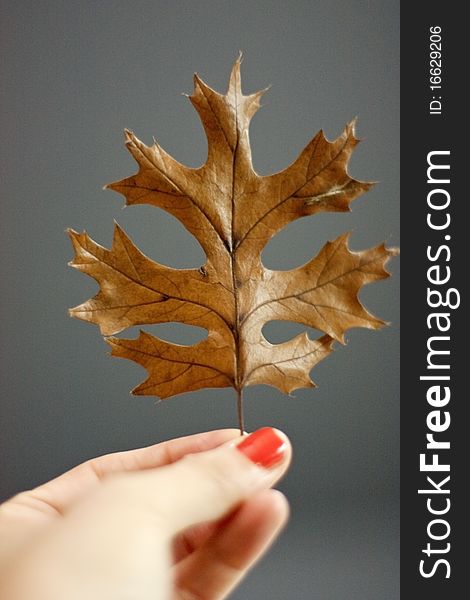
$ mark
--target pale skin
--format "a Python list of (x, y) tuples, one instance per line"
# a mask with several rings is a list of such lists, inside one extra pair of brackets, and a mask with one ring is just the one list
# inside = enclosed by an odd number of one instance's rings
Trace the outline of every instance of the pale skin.
[(285, 472), (290, 462), (291, 450), (289, 442), (281, 462), (268, 469), (255, 465), (234, 447), (240, 440), (239, 431), (226, 429), (198, 434), (136, 450), (107, 455), (86, 462), (34, 490), (24, 492), (0, 505), (0, 597), (10, 600), (84, 600), (221, 600), (228, 595), (271, 544), (288, 519), (288, 505), (284, 495), (271, 488)]

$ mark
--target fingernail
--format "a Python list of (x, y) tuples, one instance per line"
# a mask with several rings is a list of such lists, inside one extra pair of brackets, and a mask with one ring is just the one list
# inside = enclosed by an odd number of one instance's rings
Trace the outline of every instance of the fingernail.
[(268, 468), (274, 465), (282, 460), (287, 446), (286, 441), (278, 435), (278, 433), (272, 427), (264, 427), (251, 434), (235, 447), (254, 463), (263, 467)]

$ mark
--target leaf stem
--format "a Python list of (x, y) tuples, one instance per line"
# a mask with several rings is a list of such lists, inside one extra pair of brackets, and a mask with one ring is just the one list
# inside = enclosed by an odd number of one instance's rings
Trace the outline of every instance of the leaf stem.
[(244, 432), (244, 424), (243, 401), (243, 389), (237, 389), (237, 406), (238, 420), (240, 432), (241, 433), (239, 434), (243, 436)]

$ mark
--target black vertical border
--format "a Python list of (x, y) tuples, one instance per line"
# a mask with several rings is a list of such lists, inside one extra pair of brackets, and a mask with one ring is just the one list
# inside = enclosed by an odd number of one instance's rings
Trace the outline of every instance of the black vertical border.
[[(431, 1), (422, 3), (401, 2), (401, 241), (402, 273), (401, 312), (402, 316), (401, 361), (401, 598), (405, 600), (426, 599), (454, 600), (466, 595), (466, 580), (470, 575), (470, 567), (466, 563), (466, 534), (468, 523), (465, 512), (470, 499), (466, 491), (466, 479), (469, 472), (470, 452), (465, 440), (470, 438), (469, 422), (467, 418), (470, 395), (465, 383), (465, 372), (470, 370), (470, 350), (465, 344), (470, 328), (467, 315), (468, 279), (470, 275), (470, 254), (467, 240), (470, 236), (470, 188), (463, 183), (470, 174), (470, 152), (467, 141), (469, 120), (464, 105), (469, 77), (469, 48), (470, 30), (458, 3)], [(451, 279), (447, 286), (459, 289), (462, 304), (456, 310), (441, 308), (436, 310), (449, 312), (452, 324), (448, 333), (450, 353), (442, 362), (450, 362), (450, 376), (451, 400), (445, 410), (449, 410), (451, 418), (450, 428), (435, 438), (451, 441), (451, 449), (439, 453), (441, 462), (450, 461), (450, 510), (445, 516), (451, 527), (449, 537), (441, 542), (429, 540), (426, 527), (433, 518), (426, 508), (427, 496), (418, 494), (418, 489), (426, 488), (426, 475), (419, 470), (419, 455), (426, 451), (427, 416), (431, 408), (425, 399), (430, 383), (419, 380), (420, 375), (426, 374), (428, 336), (432, 335), (425, 320), (432, 310), (427, 306), (427, 268), (432, 265), (426, 255), (428, 244), (435, 248), (447, 243), (451, 251), (449, 263), (443, 259), (438, 262), (451, 268)], [(446, 186), (451, 195), (450, 213), (451, 225), (445, 232), (433, 231), (427, 225), (427, 194), (431, 188), (427, 181), (427, 153), (435, 150), (450, 150), (450, 185)], [(442, 90), (430, 91), (430, 27), (440, 26), (442, 30)], [(431, 578), (423, 578), (419, 571), (420, 560), (425, 559), (428, 572), (438, 558), (448, 559), (450, 566), (450, 578), (445, 577), (447, 569), (441, 564)], [(449, 542), (450, 552), (427, 557), (422, 551), (429, 541), (435, 548), (442, 548)], [(442, 97), (442, 115), (429, 114), (429, 105), (433, 95)], [(435, 473), (435, 480), (439, 481), (448, 474)], [(444, 234), (451, 235), (451, 240), (444, 240)]]

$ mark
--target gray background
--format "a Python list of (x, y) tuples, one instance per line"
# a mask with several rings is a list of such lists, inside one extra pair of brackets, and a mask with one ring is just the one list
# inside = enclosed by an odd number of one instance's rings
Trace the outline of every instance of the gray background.
[[(262, 174), (278, 170), (289, 164), (320, 127), (333, 139), (352, 116), (359, 115), (358, 134), (365, 138), (352, 159), (350, 172), (358, 178), (380, 180), (380, 185), (354, 203), (352, 214), (325, 214), (292, 223), (268, 245), (263, 258), (270, 268), (291, 268), (308, 260), (325, 242), (345, 230), (352, 230), (352, 248), (361, 249), (381, 242), (398, 245), (399, 178), (398, 96), (399, 18), (397, 1), (184, 1), (160, 1), (44, 2), (2, 1), (1, 248), (1, 364), (3, 396), (0, 411), (1, 498), (37, 484), (94, 455), (146, 445), (167, 438), (236, 424), (235, 399), (231, 390), (204, 390), (157, 404), (153, 398), (129, 397), (129, 390), (145, 378), (143, 369), (131, 362), (111, 359), (96, 327), (68, 318), (66, 310), (94, 294), (96, 283), (65, 265), (73, 254), (64, 228), (86, 229), (101, 244), (110, 245), (114, 217), (148, 256), (175, 267), (199, 266), (204, 261), (200, 247), (173, 217), (145, 205), (122, 210), (122, 197), (101, 190), (103, 184), (135, 173), (135, 165), (123, 146), (123, 127), (131, 128), (149, 144), (154, 134), (164, 148), (188, 165), (197, 166), (205, 159), (206, 142), (194, 109), (180, 93), (192, 91), (192, 72), (197, 71), (210, 86), (225, 92), (230, 67), (240, 49), (244, 50), (243, 87), (246, 93), (273, 84), (251, 128), (255, 169)], [(355, 329), (347, 335), (348, 343), (316, 368), (312, 376), (320, 387), (287, 397), (268, 387), (250, 388), (246, 395), (247, 429), (269, 424), (283, 428), (292, 439), (295, 456), (292, 468), (280, 486), (290, 500), (293, 515), (283, 537), (232, 598), (365, 600), (398, 599), (398, 458), (399, 454), (398, 343), (398, 261), (392, 262), (393, 278), (368, 287), (360, 295), (370, 309), (393, 324), (379, 333)], [(196, 340), (180, 326), (147, 327), (176, 342)], [(266, 333), (274, 342), (291, 337), (300, 327), (270, 325)]]

